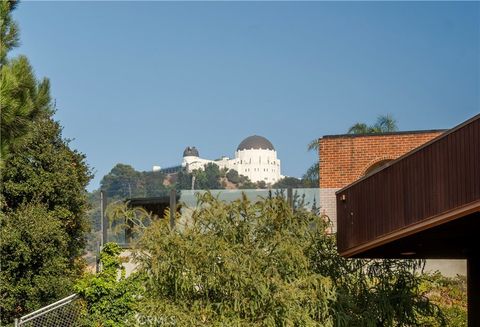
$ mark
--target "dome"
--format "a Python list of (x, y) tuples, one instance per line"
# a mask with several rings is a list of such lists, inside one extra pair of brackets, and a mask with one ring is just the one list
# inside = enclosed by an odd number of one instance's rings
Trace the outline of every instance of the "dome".
[(275, 150), (271, 142), (267, 139), (261, 136), (255, 135), (246, 138), (241, 142), (237, 148), (237, 151), (242, 150), (254, 149)]
[(192, 147), (188, 146), (184, 151), (183, 153), (183, 157), (191, 156), (198, 157), (199, 157), (199, 153), (196, 147)]

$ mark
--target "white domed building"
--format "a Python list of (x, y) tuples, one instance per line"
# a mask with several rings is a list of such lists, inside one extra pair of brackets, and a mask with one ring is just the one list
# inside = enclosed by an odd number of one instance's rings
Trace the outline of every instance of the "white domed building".
[(264, 137), (256, 135), (248, 137), (241, 142), (237, 148), (234, 160), (227, 157), (223, 157), (218, 160), (211, 160), (200, 158), (198, 150), (194, 147), (187, 147), (184, 152), (182, 166), (190, 172), (197, 169), (204, 169), (205, 164), (212, 163), (218, 165), (220, 169), (224, 168), (236, 170), (241, 175), (247, 176), (253, 182), (263, 181), (268, 184), (272, 184), (283, 178), (281, 174), (281, 165), (280, 161), (277, 157), (277, 153), (274, 147), (270, 141)]

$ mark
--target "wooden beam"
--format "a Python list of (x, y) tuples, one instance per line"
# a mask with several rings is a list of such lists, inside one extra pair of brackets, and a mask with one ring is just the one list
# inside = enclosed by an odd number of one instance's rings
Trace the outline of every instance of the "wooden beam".
[(467, 285), (468, 307), (468, 326), (472, 327), (476, 327), (480, 326), (480, 257), (477, 253), (477, 255), (472, 256), (467, 259)]
[(340, 252), (340, 255), (346, 257), (351, 257), (357, 254), (361, 253), (388, 243), (414, 234), (440, 225), (468, 215), (476, 212), (480, 212), (480, 199), (464, 206), (459, 207), (436, 216), (425, 219), (418, 223), (413, 224), (377, 238), (374, 240), (349, 249), (345, 251)]

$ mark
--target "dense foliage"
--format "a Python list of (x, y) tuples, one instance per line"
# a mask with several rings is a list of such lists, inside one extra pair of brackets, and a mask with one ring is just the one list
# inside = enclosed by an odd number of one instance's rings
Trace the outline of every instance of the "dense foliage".
[(1, 1), (0, 4), (0, 65), (3, 66), (7, 61), (7, 56), (9, 51), (15, 47), (19, 46), (19, 38), (18, 27), (16, 23), (12, 18), (11, 13), (15, 8), (18, 2), (14, 0), (8, 1)]
[(175, 187), (179, 190), (188, 190), (193, 188), (196, 190), (204, 190), (225, 189), (227, 182), (231, 184), (229, 188), (246, 189), (266, 188), (267, 186), (265, 182), (253, 183), (247, 176), (241, 175), (235, 170), (231, 169), (227, 171), (223, 171), (218, 168), (218, 166), (212, 163), (208, 163), (203, 170), (199, 169), (188, 173), (186, 169), (183, 169), (177, 173)]
[(89, 326), (116, 327), (133, 325), (133, 320), (136, 310), (137, 296), (142, 293), (140, 281), (137, 274), (133, 274), (127, 278), (125, 274), (125, 269), (122, 265), (122, 261), (120, 257), (121, 249), (116, 243), (107, 243), (103, 248), (100, 255), (100, 261), (102, 269), (100, 273), (96, 274), (87, 274), (75, 287), (76, 292), (81, 298), (85, 309), (82, 316), (82, 326)]
[[(302, 180), (299, 179), (294, 177), (285, 177), (274, 184), (273, 183), (272, 188), (302, 188), (305, 186)], [(318, 187), (318, 184), (317, 186), (314, 187)]]
[[(458, 276), (453, 278), (443, 276), (438, 272), (430, 274), (424, 274), (420, 288), (428, 297), (432, 302), (439, 306), (442, 311), (449, 326), (453, 326), (458, 327), (467, 326), (467, 281), (465, 276)], [(425, 325), (435, 326), (439, 325), (430, 319), (425, 319)]]
[[(10, 267), (1, 271), (2, 278), (14, 284), (1, 284), (1, 293), (2, 319), (9, 321), (14, 313), (3, 305), (14, 301), (16, 314), (25, 313), (55, 300), (64, 295), (68, 287), (58, 292), (59, 286), (70, 284), (56, 281), (56, 277), (61, 278), (57, 272), (43, 282), (31, 283), (31, 289), (24, 291), (26, 295), (18, 296), (4, 288), (24, 284), (29, 280), (36, 280), (56, 269), (64, 274), (61, 279), (69, 277), (75, 278), (74, 272), (79, 272), (80, 263), (79, 258), (82, 254), (85, 244), (85, 234), (89, 227), (86, 217), (87, 201), (85, 188), (91, 176), (83, 155), (69, 148), (68, 143), (62, 138), (60, 125), (52, 120), (49, 113), (44, 113), (41, 117), (31, 123), (29, 135), (20, 143), (10, 148), (10, 155), (5, 161), (2, 170), (1, 196), (3, 216), (2, 221), (2, 230), (15, 227), (18, 231), (12, 235), (18, 236), (16, 247), (9, 247), (13, 240), (1, 238), (1, 251), (14, 251), (8, 256), (2, 256), (2, 267)], [(57, 249), (50, 243), (51, 247), (41, 248), (42, 251), (50, 251), (58, 258), (50, 258), (57, 266), (42, 261), (36, 264), (30, 264), (30, 258), (21, 254), (25, 247), (32, 247), (25, 234), (38, 232), (43, 235), (32, 236), (33, 243), (44, 235), (54, 234), (60, 235), (57, 229), (61, 227), (61, 239), (65, 246)], [(30, 300), (40, 291), (36, 287), (51, 289), (42, 296), (38, 296), (34, 301)], [(15, 225), (20, 215), (28, 215), (21, 219), (28, 219), (30, 223)], [(42, 224), (42, 230), (33, 228), (37, 224)], [(38, 257), (43, 258), (42, 252), (37, 252)], [(51, 217), (52, 222), (48, 223), (46, 217)], [(33, 211), (32, 204), (38, 209)], [(64, 265), (59, 267), (60, 262)]]
[(231, 169), (227, 171), (226, 176), (227, 180), (232, 183), (237, 184), (240, 182), (239, 174), (238, 174), (237, 170), (235, 170)]
[(103, 177), (100, 183), (101, 189), (105, 191), (107, 196), (112, 199), (122, 199), (136, 197), (147, 197), (158, 196), (164, 194), (167, 188), (164, 185), (165, 175), (161, 172), (141, 172), (137, 171), (130, 165), (118, 163), (120, 164), (115, 165), (109, 173)]
[(50, 109), (49, 83), (48, 79), (44, 79), (40, 82), (36, 80), (31, 66), (25, 56), (21, 56), (11, 59), (7, 58), (7, 53), (19, 43), (18, 27), (11, 17), (11, 12), (16, 6), (17, 1), (2, 1), (0, 4), (0, 57), (0, 110), (1, 114), (0, 135), (0, 160), (4, 161), (8, 155), (10, 147), (14, 144), (20, 142), (25, 135), (27, 135), (30, 129), (30, 121), (34, 119), (43, 111)]
[(13, 318), (23, 315), (70, 294), (75, 277), (80, 275), (82, 266), (76, 265), (70, 260), (68, 244), (69, 238), (62, 223), (63, 216), (60, 211), (50, 211), (45, 205), (38, 203), (27, 203), (21, 205), (17, 210), (0, 213), (0, 253), (2, 270), (0, 274), (0, 307), (1, 315), (0, 320), (4, 323), (11, 322)]
[(229, 204), (217, 200), (207, 193), (200, 198), (200, 207), (193, 213), (191, 223), (180, 231), (171, 231), (165, 220), (158, 221), (146, 231), (139, 245), (141, 251), (138, 258), (141, 264), (141, 269), (146, 275), (146, 291), (142, 313), (146, 316), (155, 316), (158, 320), (174, 319), (179, 326), (206, 325), (251, 325), (314, 324), (328, 325), (332, 323), (327, 304), (335, 299), (331, 280), (312, 271), (306, 252), (315, 234), (325, 227), (321, 220), (304, 212), (293, 215), (284, 201), (267, 200), (254, 204), (245, 199)]
[(171, 231), (167, 219), (157, 221), (146, 230), (138, 245), (139, 249), (137, 256), (141, 271), (145, 277), (145, 292), (140, 310), (141, 315), (157, 321), (174, 321), (179, 326), (206, 325), (253, 326), (299, 325), (320, 326), (407, 326), (418, 324), (426, 316), (441, 324), (442, 318), (436, 307), (421, 294), (419, 287), (421, 280), (415, 273), (423, 262), (416, 260), (407, 261), (391, 260), (379, 261), (347, 260), (338, 256), (334, 237), (326, 232), (327, 225), (323, 218), (303, 209), (292, 210), (281, 197), (252, 203), (245, 198), (231, 203), (222, 202), (207, 193), (199, 198), (199, 204), (188, 223)]
[(11, 148), (11, 155), (5, 162), (5, 166), (2, 170), (2, 184), (1, 189), (5, 213), (16, 211), (21, 205), (35, 201), (45, 205), (48, 210), (53, 212), (61, 218), (62, 225), (69, 237), (68, 243), (71, 258), (81, 255), (85, 244), (85, 233), (88, 229), (88, 222), (85, 215), (87, 208), (87, 194), (85, 189), (91, 177), (89, 169), (85, 162), (85, 156), (77, 151), (70, 149), (67, 141), (62, 138), (60, 125), (52, 120), (50, 112), (30, 123), (31, 134), (19, 145)]
[(91, 177), (84, 155), (70, 148), (68, 141), (62, 138), (60, 124), (53, 120), (54, 107), (51, 100), (48, 79), (38, 81), (26, 57), (8, 58), (8, 51), (18, 43), (17, 28), (11, 17), (11, 11), (16, 2), (3, 1), (0, 5), (1, 35), (1, 65), (0, 69), (1, 113), (1, 152), (0, 237), (1, 268), (0, 277), (0, 318), (3, 323), (11, 322), (14, 317), (24, 314), (50, 303), (71, 292), (73, 283), (83, 268), (81, 257), (85, 244), (85, 236), (88, 226), (86, 217), (87, 201), (85, 188)]

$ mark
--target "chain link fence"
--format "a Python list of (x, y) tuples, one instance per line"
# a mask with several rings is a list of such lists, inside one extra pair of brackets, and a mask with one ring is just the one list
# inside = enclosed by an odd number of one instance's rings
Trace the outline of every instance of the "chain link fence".
[(74, 294), (67, 297), (15, 320), (15, 327), (64, 327), (77, 326), (78, 324), (81, 312), (81, 305), (77, 295)]

